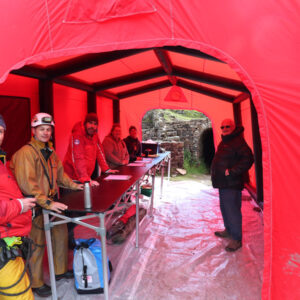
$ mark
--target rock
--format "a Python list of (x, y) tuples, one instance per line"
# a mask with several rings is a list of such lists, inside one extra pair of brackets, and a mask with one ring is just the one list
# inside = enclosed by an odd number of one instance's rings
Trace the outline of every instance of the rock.
[(176, 169), (176, 170), (179, 174), (184, 175), (186, 175), (187, 171), (185, 169), (177, 168)]

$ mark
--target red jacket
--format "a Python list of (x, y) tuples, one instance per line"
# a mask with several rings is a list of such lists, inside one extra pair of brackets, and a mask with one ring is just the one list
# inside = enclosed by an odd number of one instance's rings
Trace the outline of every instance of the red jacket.
[(102, 172), (106, 172), (109, 168), (106, 162), (102, 145), (97, 134), (93, 135), (92, 137), (88, 136), (85, 130), (84, 126), (82, 122), (79, 122), (74, 125), (67, 152), (65, 156), (63, 164), (65, 172), (73, 179), (83, 182), (91, 180), (91, 176), (95, 167), (96, 159), (98, 163)]
[(21, 210), (21, 204), (17, 198), (23, 198), (22, 194), (10, 170), (0, 162), (0, 238), (16, 236), (27, 236), (31, 229), (31, 209), (25, 213), (20, 214)]

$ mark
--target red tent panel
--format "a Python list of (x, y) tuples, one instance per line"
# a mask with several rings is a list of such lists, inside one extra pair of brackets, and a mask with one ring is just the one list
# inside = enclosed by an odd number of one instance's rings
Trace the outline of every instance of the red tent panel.
[[(156, 11), (147, 13), (140, 9), (134, 10), (137, 14), (126, 17), (126, 12), (132, 12), (132, 6), (123, 10), (121, 15), (108, 21), (82, 23), (65, 23), (64, 20), (82, 20), (82, 1), (55, 0), (51, 1), (24, 0), (9, 1), (5, 0), (0, 3), (0, 58), (0, 82), (4, 82), (10, 70), (19, 68), (23, 65), (57, 57), (126, 49), (171, 46), (177, 45), (201, 51), (225, 61), (239, 76), (251, 93), (258, 115), (263, 152), (265, 250), (263, 299), (300, 299), (299, 278), (300, 228), (299, 223), (300, 206), (299, 197), (294, 188), (298, 183), (300, 176), (300, 168), (297, 167), (300, 155), (300, 100), (300, 62), (299, 5), (297, 1), (261, 1), (257, 0), (240, 2), (235, 0), (223, 1), (187, 1), (183, 0), (171, 1), (150, 0)], [(162, 102), (168, 89), (158, 92), (146, 94), (139, 103), (135, 98), (121, 100), (121, 120), (123, 129), (133, 122), (140, 122), (142, 115), (149, 109), (173, 107)], [(37, 85), (34, 80), (20, 79), (9, 76), (8, 81), (0, 87), (0, 93), (21, 94), (32, 99), (32, 112), (37, 110)], [(212, 119), (216, 137), (219, 134), (217, 127), (226, 111), (227, 103), (213, 106), (214, 102), (206, 100), (194, 102), (196, 96), (188, 97), (193, 107), (199, 105), (199, 110), (205, 112)], [(120, 76), (126, 67), (120, 63), (112, 70), (105, 71)], [(132, 109), (135, 105), (140, 119), (136, 121)], [(63, 116), (58, 113), (58, 124), (62, 124)], [(91, 11), (91, 15), (83, 15), (90, 20), (96, 11)], [(69, 10), (71, 19), (65, 19)], [(79, 117), (77, 109), (74, 116)], [(62, 105), (56, 100), (56, 105)]]
[[(252, 133), (251, 116), (250, 103), (249, 99), (246, 100), (242, 102), (241, 103), (241, 110), (242, 122), (245, 129), (244, 134), (245, 139), (248, 144), (251, 148), (253, 152), (253, 140)], [(255, 168), (254, 164), (249, 171), (250, 181), (252, 186), (256, 187)]]
[(87, 112), (87, 97), (85, 92), (72, 88), (65, 87), (58, 84), (54, 84), (53, 94), (54, 102), (55, 129), (55, 138), (56, 150), (61, 160), (63, 160), (66, 153), (72, 128), (76, 122), (83, 120)]
[(105, 136), (109, 134), (113, 123), (113, 105), (112, 100), (104, 97), (99, 97), (98, 95), (97, 100), (97, 112), (100, 122), (99, 128), (98, 129), (99, 135), (101, 142), (102, 142)]

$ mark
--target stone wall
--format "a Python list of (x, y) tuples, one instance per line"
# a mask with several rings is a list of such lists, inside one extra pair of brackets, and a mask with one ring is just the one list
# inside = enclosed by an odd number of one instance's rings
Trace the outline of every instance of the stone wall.
[(172, 141), (174, 142), (162, 142), (159, 146), (167, 151), (171, 151), (171, 173), (173, 174), (175, 172), (176, 168), (183, 168), (184, 156), (184, 143), (182, 142), (178, 142)]
[[(178, 120), (174, 118), (173, 120), (167, 121), (164, 118), (164, 113), (158, 110), (153, 112), (152, 113), (151, 117), (144, 121), (143, 122), (143, 139), (144, 141), (149, 139), (165, 143), (168, 142), (171, 144), (174, 149), (174, 151), (182, 153), (182, 158), (178, 160), (178, 167), (182, 168), (183, 164), (183, 154), (184, 150), (189, 150), (195, 160), (199, 160), (200, 157), (202, 157), (202, 149), (200, 140), (202, 132), (206, 129), (211, 127), (211, 123), (208, 118), (194, 119), (187, 121)], [(183, 142), (183, 148), (182, 152), (178, 150), (181, 146), (180, 146)], [(178, 149), (175, 145), (177, 141), (178, 145)], [(182, 160), (182, 164), (180, 163)]]

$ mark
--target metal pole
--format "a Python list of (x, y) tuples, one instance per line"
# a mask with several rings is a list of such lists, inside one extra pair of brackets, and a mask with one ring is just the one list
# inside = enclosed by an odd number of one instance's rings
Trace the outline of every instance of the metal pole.
[(43, 209), (43, 214), (44, 226), (46, 241), (47, 247), (48, 261), (49, 267), (50, 279), (52, 294), (52, 300), (57, 300), (57, 292), (56, 287), (55, 274), (53, 258), (52, 245), (50, 228), (49, 215), (48, 211)]
[(252, 129), (253, 147), (254, 153), (255, 175), (256, 180), (256, 184), (257, 202), (261, 204), (263, 203), (263, 178), (262, 157), (262, 151), (261, 140), (259, 131), (259, 127), (256, 109), (255, 109), (251, 96), (250, 101), (251, 115)]
[(170, 181), (171, 166), (171, 154), (169, 154), (170, 156), (169, 155), (168, 166), (168, 181)]
[(139, 246), (139, 202), (140, 188), (140, 184), (139, 179), (136, 184), (136, 248), (140, 247)]
[(162, 197), (163, 191), (163, 187), (164, 173), (164, 165), (165, 167), (164, 162), (162, 162), (161, 171), (161, 187), (160, 200)]
[(103, 271), (104, 291), (104, 296), (105, 300), (109, 300), (108, 285), (108, 266), (107, 259), (106, 240), (106, 232), (104, 220), (105, 219), (105, 215), (104, 213), (100, 213), (99, 215), (100, 219), (100, 232), (102, 251), (102, 265)]
[(154, 200), (155, 184), (156, 168), (154, 168), (152, 172), (152, 193), (151, 197), (150, 210), (150, 217), (154, 216), (153, 215), (153, 210)]

